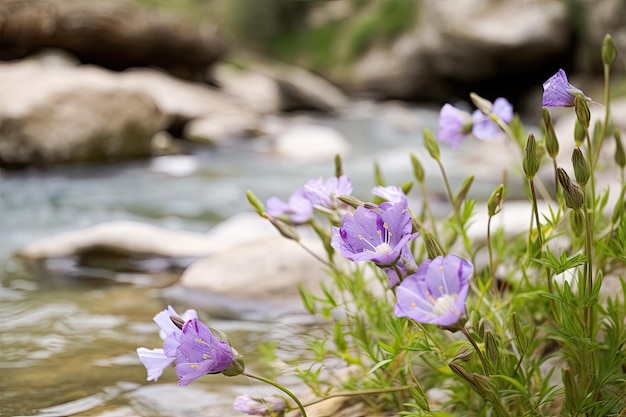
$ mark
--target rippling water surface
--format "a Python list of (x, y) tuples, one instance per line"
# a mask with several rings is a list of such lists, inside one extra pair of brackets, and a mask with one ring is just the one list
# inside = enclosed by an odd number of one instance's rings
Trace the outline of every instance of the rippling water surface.
[[(281, 159), (271, 155), (262, 139), (211, 150), (196, 148), (186, 157), (100, 166), (78, 166), (10, 173), (0, 178), (0, 364), (0, 415), (81, 416), (235, 416), (231, 408), (233, 399), (240, 393), (273, 392), (268, 388), (241, 377), (207, 376), (184, 388), (177, 387), (174, 371), (168, 369), (157, 383), (145, 381), (145, 370), (136, 357), (137, 346), (158, 347), (160, 340), (152, 316), (173, 301), (160, 288), (176, 282), (178, 271), (157, 276), (129, 275), (127, 280), (111, 279), (104, 268), (76, 270), (65, 268), (62, 262), (51, 270), (24, 266), (11, 254), (33, 240), (115, 219), (132, 219), (172, 228), (205, 231), (222, 218), (248, 209), (244, 191), (251, 189), (264, 200), (271, 195), (285, 196), (309, 178), (334, 174), (332, 160), (306, 164)], [(345, 159), (345, 169), (355, 182), (357, 193), (365, 194), (371, 186), (373, 160), (378, 159), (389, 182), (410, 180), (410, 163), (404, 151), (421, 148), (421, 135), (400, 131), (382, 116), (385, 111), (370, 108), (370, 114), (360, 117), (358, 113), (338, 118), (318, 118), (313, 122), (333, 126), (351, 142), (352, 152)], [(256, 314), (253, 309), (243, 318), (220, 314), (219, 308), (201, 310), (200, 315), (215, 327), (227, 332), (251, 369), (259, 372), (270, 370), (257, 353), (257, 346), (264, 341), (280, 341), (279, 357), (296, 360), (301, 342), (298, 334), (307, 330), (307, 319), (294, 316), (271, 317), (261, 303)], [(411, 109), (404, 112), (422, 125), (431, 126), (437, 119), (432, 110)], [(174, 305), (179, 312), (196, 306), (177, 298)]]

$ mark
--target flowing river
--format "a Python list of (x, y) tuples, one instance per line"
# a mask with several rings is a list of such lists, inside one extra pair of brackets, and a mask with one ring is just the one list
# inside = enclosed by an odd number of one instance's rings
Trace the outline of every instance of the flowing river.
[[(244, 192), (251, 188), (263, 201), (273, 194), (285, 198), (308, 179), (335, 173), (332, 158), (321, 162), (301, 163), (267, 153), (266, 138), (211, 149), (196, 147), (187, 156), (159, 158), (149, 161), (103, 165), (60, 167), (3, 174), (0, 178), (0, 354), (0, 415), (77, 416), (233, 416), (232, 402), (239, 393), (275, 393), (272, 389), (241, 377), (207, 376), (183, 388), (176, 386), (176, 374), (169, 368), (157, 382), (147, 382), (145, 370), (134, 353), (137, 346), (159, 347), (158, 329), (151, 318), (171, 302), (179, 312), (196, 307), (194, 300), (169, 298), (167, 288), (176, 282), (181, 271), (163, 272), (152, 275), (129, 273), (126, 280), (110, 279), (105, 267), (76, 269), (60, 260), (48, 263), (46, 269), (24, 265), (11, 254), (34, 240), (110, 220), (131, 219), (165, 227), (203, 232), (227, 216), (249, 209)], [(437, 109), (402, 108), (403, 116), (418, 125), (418, 129), (400, 129), (394, 119), (385, 117), (387, 106), (368, 104), (364, 112), (356, 108), (341, 117), (305, 116), (317, 124), (327, 125), (342, 133), (352, 148), (344, 159), (345, 171), (355, 182), (355, 194), (366, 199), (373, 182), (373, 163), (377, 159), (389, 184), (413, 179), (407, 151), (424, 154), (420, 128), (436, 126)], [(219, 309), (198, 309), (201, 317), (228, 334), (252, 371), (260, 374), (273, 372), (257, 349), (264, 342), (278, 341), (278, 357), (286, 363), (295, 363), (304, 348), (298, 335), (307, 331), (307, 317), (270, 315), (260, 305), (241, 318), (219, 313)], [(436, 173), (427, 173), (436, 183), (441, 181)]]

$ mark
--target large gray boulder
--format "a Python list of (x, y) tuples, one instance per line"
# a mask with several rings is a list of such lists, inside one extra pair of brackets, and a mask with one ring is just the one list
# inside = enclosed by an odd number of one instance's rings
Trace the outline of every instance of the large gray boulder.
[(152, 136), (163, 127), (162, 113), (147, 94), (134, 90), (117, 88), (115, 75), (95, 67), (73, 67), (65, 65), (45, 65), (35, 60), (0, 64), (0, 164), (5, 167), (40, 165), (80, 161), (97, 161), (120, 160), (150, 155)]
[(405, 98), (435, 98), (455, 95), (454, 85), (469, 85), (508, 75), (512, 77), (520, 75), (523, 67), (527, 71), (544, 65), (568, 50), (571, 31), (571, 24), (564, 2), (556, 0), (506, 1), (486, 0), (460, 1), (446, 1), (431, 0), (422, 2), (417, 15), (418, 22), (411, 31), (404, 33), (388, 45), (375, 45), (356, 62), (352, 89), (372, 91), (386, 97)]

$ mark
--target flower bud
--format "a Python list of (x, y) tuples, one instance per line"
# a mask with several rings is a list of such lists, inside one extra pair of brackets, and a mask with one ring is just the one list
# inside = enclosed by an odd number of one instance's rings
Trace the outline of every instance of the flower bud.
[(483, 98), (477, 94), (472, 92), (471, 94), (470, 92), (470, 98), (475, 106), (483, 113), (487, 115), (491, 114), (493, 110), (493, 104), (489, 101)]
[(423, 135), (424, 143), (431, 157), (439, 162), (440, 156), (440, 150), (437, 142), (435, 138), (432, 134), (429, 129), (423, 129)]
[(402, 191), (405, 195), (408, 195), (411, 190), (413, 186), (413, 182), (409, 180), (400, 185), (400, 187)]
[(340, 154), (336, 154), (335, 157), (334, 161), (335, 165), (335, 176), (338, 178), (342, 176), (343, 174), (343, 169), (342, 160)]
[(500, 211), (502, 201), (504, 197), (504, 187), (501, 183), (491, 195), (488, 200), (487, 204), (489, 217), (492, 217)]
[(489, 364), (492, 370), (498, 369), (499, 367), (500, 357), (498, 349), (498, 344), (496, 338), (491, 330), (486, 330), (485, 333), (484, 343), (485, 351), (486, 355), (489, 360)]
[(574, 138), (576, 146), (579, 147), (583, 145), (584, 144), (586, 131), (584, 127), (579, 121), (580, 120), (576, 120), (575, 124), (574, 133)]
[(573, 235), (578, 236), (582, 236), (584, 229), (584, 220), (583, 215), (580, 210), (574, 210), (569, 213), (570, 224), (572, 231)]
[(573, 152), (572, 157), (572, 163), (575, 175), (576, 181), (583, 186), (585, 186), (590, 176), (590, 167), (588, 163), (584, 157), (580, 148), (576, 147)]
[(532, 179), (536, 174), (539, 168), (539, 159), (537, 155), (536, 143), (534, 135), (531, 133), (528, 137), (524, 152), (523, 166), (524, 172), (527, 178)]
[(410, 155), (411, 163), (413, 168), (413, 172), (415, 177), (420, 184), (423, 184), (424, 182), (425, 175), (424, 170), (422, 165), (418, 159), (417, 156), (412, 153)]
[(423, 237), (429, 258), (432, 259), (436, 258), (438, 256), (445, 256), (445, 254), (440, 243), (437, 240), (430, 232), (426, 231), (422, 231), (421, 235)]
[(616, 129), (614, 135), (616, 143), (616, 148), (614, 158), (615, 162), (623, 169), (626, 165), (626, 156), (621, 138), (621, 134), (619, 130)]
[(586, 98), (581, 94), (576, 94), (574, 102), (574, 106), (577, 119), (582, 124), (585, 129), (588, 129), (590, 125), (590, 112)]
[(605, 65), (610, 66), (614, 61), (616, 57), (617, 53), (614, 43), (610, 34), (606, 34), (603, 41), (602, 46), (601, 52), (602, 60)]
[(248, 201), (257, 214), (261, 215), (262, 216), (265, 211), (265, 208), (263, 204), (254, 194), (251, 190), (247, 190), (246, 192), (246, 196), (248, 200)]
[(559, 150), (559, 145), (558, 141), (551, 118), (550, 114), (547, 108), (543, 106), (542, 113), (543, 119), (546, 131), (546, 140), (545, 138), (546, 149), (549, 155), (552, 159), (556, 158)]
[(294, 228), (287, 224), (264, 212), (262, 216), (269, 220), (272, 225), (277, 229), (282, 236), (288, 239), (298, 242), (300, 241), (300, 237)]
[(567, 174), (560, 166), (557, 170), (557, 176), (558, 180), (562, 187), (566, 206), (572, 209), (577, 210), (583, 206), (584, 202), (584, 195), (582, 190), (578, 184), (572, 182)]
[(343, 203), (356, 209), (358, 207), (363, 206), (366, 204), (364, 202), (357, 198), (349, 195), (340, 195), (336, 198)]

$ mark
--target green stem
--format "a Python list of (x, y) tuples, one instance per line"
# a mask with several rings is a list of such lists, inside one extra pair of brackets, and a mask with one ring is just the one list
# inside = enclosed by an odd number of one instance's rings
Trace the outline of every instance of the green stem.
[(605, 63), (603, 68), (604, 72), (604, 99), (605, 111), (604, 122), (602, 126), (601, 134), (595, 151), (594, 158), (592, 159), (591, 167), (593, 171), (593, 169), (597, 163), (600, 150), (603, 141), (606, 135), (606, 129), (607, 131), (610, 115), (610, 66)]
[(447, 174), (443, 165), (439, 159), (437, 159), (437, 163), (440, 169), (449, 200), (453, 208), (454, 214), (457, 219), (458, 217), (458, 210), (455, 199), (453, 195)]
[(426, 188), (422, 182), (420, 185), (422, 195), (423, 205), (423, 209), (424, 215), (428, 217), (430, 222), (433, 235), (438, 241), (439, 239), (435, 219), (432, 210), (430, 206)]
[(358, 391), (354, 391), (340, 392), (325, 396), (325, 397), (317, 400), (306, 403), (304, 406), (307, 407), (311, 405), (317, 404), (332, 398), (354, 396), (360, 396), (386, 393), (404, 391), (410, 390), (411, 386), (401, 386), (397, 387), (374, 389), (364, 390)]
[(489, 270), (491, 281), (491, 286), (494, 292), (497, 292), (497, 287), (496, 283), (495, 270), (493, 258), (493, 251), (491, 239), (491, 222), (493, 216), (489, 216), (488, 220), (487, 229), (487, 245), (489, 257), (489, 264), (490, 272)]
[(301, 413), (302, 417), (307, 417), (306, 410), (305, 412), (304, 406), (296, 396), (289, 390), (280, 384), (272, 380), (263, 377), (258, 375), (253, 374), (246, 372), (244, 372), (241, 374), (250, 378), (255, 379), (273, 386), (278, 389), (282, 391), (291, 398), (292, 398), (297, 405)]

